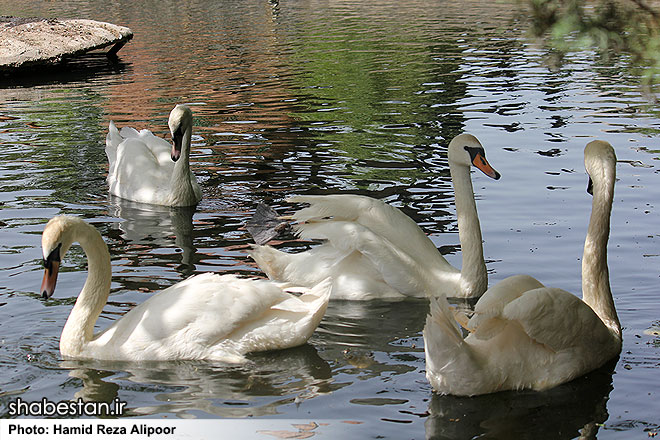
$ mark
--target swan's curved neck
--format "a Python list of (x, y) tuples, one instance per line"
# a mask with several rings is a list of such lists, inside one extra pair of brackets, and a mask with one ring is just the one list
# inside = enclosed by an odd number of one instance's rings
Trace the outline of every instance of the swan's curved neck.
[(93, 336), (94, 325), (103, 308), (107, 301), (111, 284), (111, 268), (110, 255), (105, 244), (100, 235), (92, 226), (84, 224), (78, 227), (75, 238), (81, 245), (86, 255), (88, 262), (88, 276), (84, 286), (78, 297), (74, 306), (64, 327), (60, 341), (60, 350), (63, 355), (74, 355), (81, 352), (85, 344), (92, 340)]
[(192, 130), (192, 126), (186, 127), (182, 140), (181, 155), (175, 164), (172, 179), (173, 200), (189, 200), (194, 192), (191, 182), (189, 161), (190, 153)]
[(482, 237), (470, 173), (470, 167), (453, 164), (450, 160), (450, 169), (455, 195), (455, 200), (462, 255), (461, 280), (461, 288), (477, 295), (486, 290), (487, 286), (487, 273), (483, 253)]
[(600, 182), (594, 181), (592, 210), (585, 243), (582, 264), (582, 283), (583, 301), (590, 306), (607, 326), (621, 338), (621, 326), (616, 311), (610, 287), (607, 260), (607, 246), (610, 229), (610, 220), (614, 187), (614, 178), (612, 177), (609, 182)]

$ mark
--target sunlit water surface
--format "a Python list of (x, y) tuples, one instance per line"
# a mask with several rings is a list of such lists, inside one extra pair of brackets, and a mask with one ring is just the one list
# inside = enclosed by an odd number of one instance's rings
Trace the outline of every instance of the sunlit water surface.
[[(136, 37), (120, 51), (120, 64), (110, 67), (101, 57), (74, 64), (65, 72), (4, 81), (0, 93), (0, 411), (6, 417), (10, 400), (115, 399), (128, 401), (127, 416), (198, 418), (231, 417), (272, 417), (335, 421), (362, 438), (571, 438), (580, 436), (643, 438), (658, 429), (660, 418), (658, 375), (660, 340), (652, 331), (659, 321), (660, 235), (659, 109), (643, 97), (625, 56), (604, 60), (592, 52), (571, 53), (557, 70), (547, 68), (547, 54), (528, 38), (527, 24), (517, 16), (517, 2), (313, 2), (221, 1), (157, 2), (91, 1), (39, 2), (2, 0), (3, 15), (93, 18), (131, 27)], [(258, 202), (265, 201), (284, 213), (293, 209), (283, 199), (291, 193), (358, 193), (384, 199), (412, 216), (454, 265), (460, 265), (460, 250), (446, 155), (448, 140), (464, 130), (480, 137), (491, 163), (503, 176), (499, 182), (473, 172), (491, 284), (515, 273), (529, 273), (549, 285), (580, 293), (580, 258), (591, 204), (582, 159), (585, 144), (596, 137), (613, 143), (619, 160), (609, 251), (610, 280), (624, 331), (624, 349), (620, 359), (585, 377), (543, 393), (511, 392), (472, 398), (435, 396), (425, 378), (422, 330), (428, 306), (425, 301), (351, 303), (335, 301), (307, 346), (281, 352), (253, 355), (248, 365), (230, 366), (207, 362), (181, 362), (144, 365), (61, 361), (58, 348), (59, 334), (87, 274), (84, 253), (75, 246), (67, 256), (55, 296), (45, 301), (37, 294), (42, 275), (40, 235), (48, 218), (63, 213), (81, 216), (100, 230), (112, 253), (113, 277), (111, 297), (97, 324), (102, 328), (148, 296), (192, 274), (211, 271), (263, 276), (244, 252), (251, 240), (243, 226)], [(166, 117), (175, 103), (189, 103), (195, 114), (192, 163), (205, 197), (196, 210), (158, 209), (107, 197), (104, 139), (109, 120), (167, 136)], [(307, 248), (308, 243), (285, 241), (278, 246), (291, 251)]]

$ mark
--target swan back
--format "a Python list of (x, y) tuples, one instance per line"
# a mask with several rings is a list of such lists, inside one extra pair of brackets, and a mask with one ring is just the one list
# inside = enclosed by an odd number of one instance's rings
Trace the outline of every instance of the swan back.
[(333, 236), (330, 232), (315, 237), (311, 230), (325, 233), (324, 225), (333, 230), (333, 222), (351, 222), (361, 226), (373, 233), (383, 237), (406, 254), (416, 259), (420, 265), (427, 267), (438, 267), (444, 270), (455, 271), (438, 251), (433, 243), (413, 220), (398, 209), (380, 200), (360, 195), (339, 194), (320, 196), (291, 196), (287, 200), (291, 202), (309, 203), (309, 206), (298, 211), (291, 217), (300, 223), (296, 226), (296, 232), (308, 239), (326, 239), (339, 243), (348, 237), (344, 235)]
[(270, 281), (241, 278), (231, 274), (222, 275), (206, 273), (191, 277), (158, 293), (132, 309), (123, 317), (92, 339), (84, 351), (84, 356), (102, 359), (123, 360), (211, 359), (229, 362), (240, 362), (245, 360), (243, 355), (249, 352), (280, 349), (304, 344), (317, 327), (325, 312), (330, 294), (330, 282), (324, 282), (298, 296), (286, 292)]

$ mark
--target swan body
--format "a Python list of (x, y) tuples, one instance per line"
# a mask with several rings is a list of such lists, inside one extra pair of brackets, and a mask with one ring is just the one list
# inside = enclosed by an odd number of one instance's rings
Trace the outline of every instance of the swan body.
[(173, 145), (145, 130), (138, 131), (125, 126), (120, 132), (111, 120), (105, 149), (109, 164), (109, 170), (107, 178), (110, 193), (116, 196), (137, 202), (171, 206), (193, 206), (201, 200), (202, 192), (189, 165), (190, 146), (192, 131), (192, 113), (186, 105), (178, 105), (171, 111), (168, 124), (173, 138)]
[(332, 299), (367, 300), (376, 298), (393, 299), (407, 296), (422, 297), (428, 294), (462, 297), (480, 296), (487, 289), (487, 273), (483, 256), (482, 239), (469, 169), (473, 164), (490, 177), (497, 179), (501, 176), (486, 162), (484, 149), (475, 136), (462, 134), (452, 140), (448, 149), (449, 166), (455, 191), (459, 233), (463, 255), (462, 272), (450, 265), (416, 223), (398, 209), (380, 200), (358, 195), (295, 196), (287, 200), (311, 205), (298, 211), (291, 217), (297, 221), (296, 232), (301, 238), (325, 240), (323, 244), (304, 252), (293, 254), (282, 252), (270, 246), (253, 246), (250, 254), (264, 272), (273, 280), (294, 285), (311, 286), (328, 277), (333, 279)]
[[(611, 145), (602, 141), (592, 141), (585, 147), (585, 165), (593, 185), (593, 203), (582, 263), (582, 300), (563, 289), (546, 287), (537, 280), (527, 275), (518, 275), (507, 278), (488, 289), (475, 305), (474, 315), (469, 319), (456, 311), (454, 316), (445, 297), (431, 298), (431, 310), (423, 332), (427, 367), (427, 377), (434, 389), (441, 394), (474, 395), (516, 389), (544, 390), (569, 381), (597, 368), (620, 353), (622, 344), (621, 329), (610, 290), (606, 253), (614, 188), (616, 157)], [(455, 317), (471, 333), (464, 339), (457, 327)]]
[(230, 362), (242, 362), (246, 353), (287, 348), (305, 343), (317, 327), (325, 312), (330, 294), (330, 281), (323, 282), (298, 296), (286, 292), (270, 281), (240, 278), (234, 275), (200, 274), (189, 278), (155, 294), (134, 308), (101, 332), (93, 335), (94, 325), (109, 295), (111, 279), (110, 254), (98, 231), (77, 217), (59, 216), (50, 220), (45, 229), (42, 238), (46, 270), (42, 287), (43, 296), (48, 299), (54, 292), (60, 259), (74, 242), (79, 241), (88, 257), (89, 275), (64, 327), (60, 341), (60, 351), (63, 357), (76, 359), (85, 358), (134, 361), (151, 360), (203, 359)]

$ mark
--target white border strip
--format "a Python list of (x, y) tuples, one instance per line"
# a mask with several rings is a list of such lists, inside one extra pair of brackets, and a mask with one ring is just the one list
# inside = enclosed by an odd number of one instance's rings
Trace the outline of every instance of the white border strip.
[(322, 421), (282, 419), (197, 419), (193, 420), (124, 418), (126, 419), (0, 419), (0, 440), (23, 440), (43, 438), (49, 440), (90, 439), (167, 440), (190, 439), (207, 440), (230, 439), (301, 439), (312, 438), (319, 434), (326, 438), (336, 438), (343, 433), (343, 438), (348, 438), (349, 432), (358, 422), (345, 423), (338, 420)]

